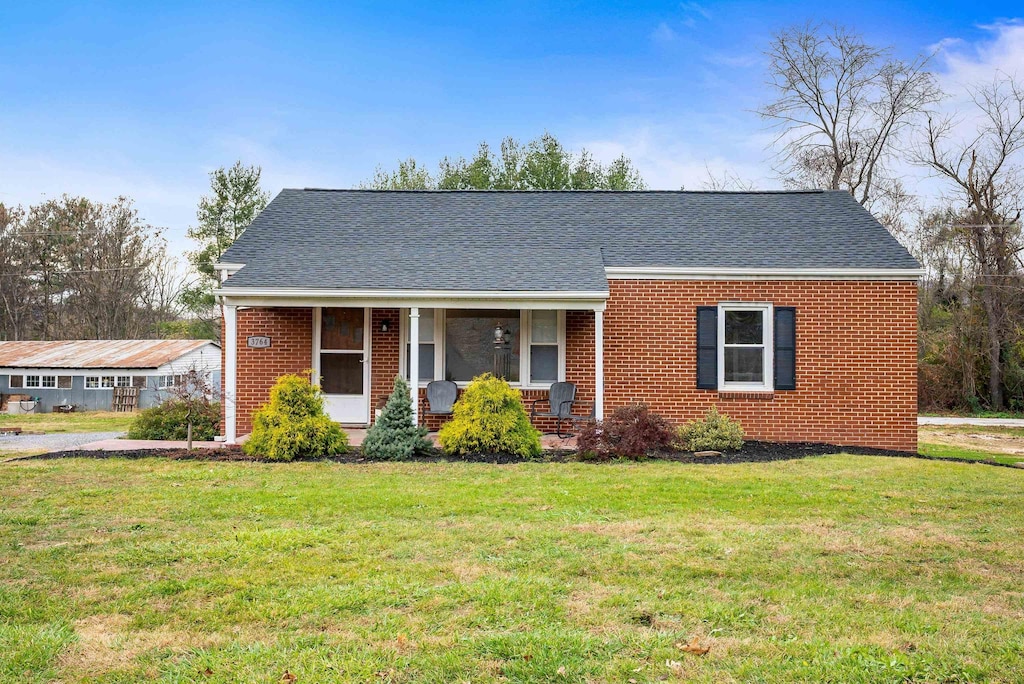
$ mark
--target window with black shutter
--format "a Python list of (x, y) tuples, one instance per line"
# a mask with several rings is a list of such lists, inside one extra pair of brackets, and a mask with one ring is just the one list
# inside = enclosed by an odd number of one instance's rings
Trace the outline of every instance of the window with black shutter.
[(718, 308), (714, 306), (697, 307), (697, 389), (717, 389), (718, 383)]
[(796, 330), (796, 311), (794, 307), (774, 307), (774, 389), (779, 390), (796, 390)]

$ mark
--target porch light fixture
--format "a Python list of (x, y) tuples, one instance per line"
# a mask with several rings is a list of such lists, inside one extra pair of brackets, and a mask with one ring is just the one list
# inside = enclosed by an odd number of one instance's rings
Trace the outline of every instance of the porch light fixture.
[(511, 340), (512, 334), (510, 330), (504, 329), (500, 323), (496, 325), (494, 332), (494, 341), (495, 345), (499, 345), (508, 344)]
[(390, 319), (385, 319), (381, 321), (380, 332), (384, 333), (388, 332), (391, 325)]

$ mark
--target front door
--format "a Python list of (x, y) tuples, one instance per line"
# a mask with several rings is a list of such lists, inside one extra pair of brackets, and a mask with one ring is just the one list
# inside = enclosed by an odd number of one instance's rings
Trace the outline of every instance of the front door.
[(361, 425), (369, 423), (369, 390), (370, 380), (369, 347), (369, 309), (327, 307), (320, 309), (318, 368), (327, 413), (336, 422)]

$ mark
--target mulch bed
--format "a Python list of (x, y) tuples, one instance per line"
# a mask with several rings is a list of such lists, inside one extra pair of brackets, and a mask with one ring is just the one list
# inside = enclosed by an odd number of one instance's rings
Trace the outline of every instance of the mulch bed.
[[(687, 452), (657, 452), (647, 460), (710, 465), (766, 462), (791, 460), (827, 454), (842, 453), (925, 459), (1010, 467), (1016, 466), (992, 461), (970, 461), (948, 457), (927, 456), (913, 453), (849, 446), (845, 447), (821, 443), (782, 443), (747, 441), (741, 450), (724, 453), (720, 456), (699, 457)], [(183, 448), (163, 449), (144, 449), (128, 451), (95, 451), (67, 450), (26, 457), (30, 459), (91, 458), (100, 459), (112, 458), (135, 459), (154, 457), (173, 460), (265, 462), (263, 460), (245, 455), (238, 446), (215, 449), (196, 449), (191, 452)], [(410, 462), (469, 462), (499, 464), (521, 463), (526, 460), (514, 455), (476, 454), (459, 459), (437, 454), (419, 457)], [(587, 461), (579, 458), (575, 450), (546, 450), (539, 461), (558, 462), (614, 463), (620, 461)], [(356, 464), (373, 462), (363, 457), (357, 446), (349, 453), (315, 460), (326, 460), (334, 462)]]

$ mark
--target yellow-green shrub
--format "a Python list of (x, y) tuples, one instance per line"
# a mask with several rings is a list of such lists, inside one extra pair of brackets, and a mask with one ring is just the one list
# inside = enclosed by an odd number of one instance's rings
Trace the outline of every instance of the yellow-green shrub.
[(456, 403), (453, 410), (453, 419), (441, 427), (437, 438), (444, 452), (453, 455), (486, 454), (511, 454), (526, 458), (535, 458), (541, 454), (540, 432), (530, 424), (529, 418), (522, 403), (519, 390), (511, 387), (507, 382), (488, 373), (475, 378)]
[(714, 405), (708, 411), (704, 419), (685, 424), (678, 429), (678, 443), (681, 448), (692, 452), (705, 451), (716, 451), (737, 450), (743, 447), (744, 439), (744, 433), (740, 424), (724, 414), (720, 414)]
[(298, 457), (311, 458), (343, 453), (348, 450), (348, 441), (346, 433), (323, 412), (323, 399), (318, 386), (310, 382), (309, 375), (292, 375), (280, 376), (270, 392), (270, 402), (258, 410), (253, 416), (253, 429), (248, 440), (243, 444), (243, 450), (246, 454), (276, 461), (290, 461)]

